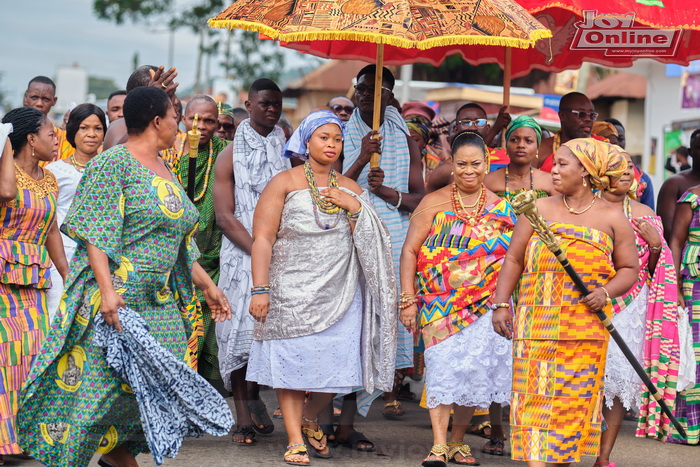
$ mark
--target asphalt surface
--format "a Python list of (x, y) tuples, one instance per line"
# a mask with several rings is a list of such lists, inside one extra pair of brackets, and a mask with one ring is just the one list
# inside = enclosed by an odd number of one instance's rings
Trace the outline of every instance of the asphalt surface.
[[(367, 418), (359, 418), (355, 427), (376, 444), (377, 451), (373, 453), (360, 453), (341, 447), (334, 450), (334, 459), (326, 460), (312, 458), (311, 465), (318, 467), (347, 466), (419, 466), (431, 447), (432, 435), (427, 410), (421, 408), (415, 403), (402, 403), (407, 413), (400, 421), (390, 421), (383, 418), (381, 412), (383, 404), (380, 398), (373, 405)], [(283, 466), (282, 457), (287, 441), (282, 420), (274, 420), (275, 432), (267, 436), (257, 435), (257, 446), (245, 446), (233, 445), (229, 436), (220, 438), (211, 436), (186, 440), (177, 458), (166, 460), (163, 466), (202, 467), (275, 466)], [(671, 467), (700, 466), (700, 447), (665, 444), (656, 441), (634, 438), (635, 422), (625, 421), (612, 456), (618, 467), (654, 466)], [(501, 457), (482, 454), (481, 449), (487, 440), (476, 436), (468, 435), (464, 439), (472, 448), (473, 453), (482, 466), (499, 465), (526, 465), (510, 460), (508, 455)], [(41, 466), (40, 462), (6, 457), (5, 466)], [(270, 412), (277, 406), (274, 392), (266, 389), (261, 394)], [(142, 467), (156, 466), (150, 456), (142, 453), (137, 459)], [(591, 467), (594, 463), (594, 458), (584, 458), (580, 465)], [(419, 394), (421, 388), (419, 383), (412, 383), (412, 390)], [(98, 466), (96, 456), (90, 466)], [(231, 405), (233, 400), (227, 399)], [(510, 452), (507, 443), (506, 450)]]

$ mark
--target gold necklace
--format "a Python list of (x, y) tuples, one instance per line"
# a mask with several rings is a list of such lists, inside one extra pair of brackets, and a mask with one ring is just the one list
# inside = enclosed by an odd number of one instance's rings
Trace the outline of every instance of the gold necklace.
[(571, 214), (578, 215), (582, 214), (586, 212), (590, 209), (591, 209), (595, 202), (597, 198), (594, 196), (590, 204), (585, 208), (583, 210), (577, 211), (570, 207), (567, 202), (565, 194), (562, 198), (565, 205), (568, 210)]
[(70, 157), (71, 162), (74, 167), (80, 172), (82, 172), (86, 167), (87, 163), (85, 164), (80, 164), (75, 157), (75, 153), (72, 153)]
[[(479, 189), (479, 190), (476, 194), (475, 202), (474, 203), (469, 205), (465, 205), (462, 198), (462, 193), (463, 193), (458, 187), (457, 190), (457, 196), (459, 203), (460, 207), (462, 210), (466, 210), (468, 208), (474, 208), (479, 203), (481, 194), (483, 189), (483, 184)], [(470, 196), (472, 195), (468, 195), (466, 196)]]

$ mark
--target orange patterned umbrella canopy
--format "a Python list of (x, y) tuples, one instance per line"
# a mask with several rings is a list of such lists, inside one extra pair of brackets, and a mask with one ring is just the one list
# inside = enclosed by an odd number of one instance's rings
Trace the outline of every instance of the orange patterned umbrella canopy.
[(404, 49), (413, 49), (417, 59), (423, 50), (438, 47), (469, 44), (496, 45), (525, 48), (531, 47), (539, 38), (550, 37), (551, 33), (516, 3), (509, 0), (238, 0), (217, 16), (209, 20), (210, 27), (245, 29), (259, 32), (273, 39), (289, 43), (305, 41), (334, 41), (365, 42), (388, 45)]

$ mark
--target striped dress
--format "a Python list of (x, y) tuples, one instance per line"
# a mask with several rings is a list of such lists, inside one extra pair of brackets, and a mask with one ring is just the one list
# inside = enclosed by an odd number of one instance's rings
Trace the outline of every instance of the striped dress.
[(19, 393), (48, 330), (46, 291), (51, 285), (49, 270), (51, 263), (45, 244), (49, 228), (55, 219), (58, 187), (55, 177), (48, 171), (44, 171), (44, 178), (36, 181), (16, 166), (18, 193), (14, 200), (0, 204), (0, 218), (2, 222), (0, 230), (0, 403), (0, 455), (23, 453), (23, 449), (19, 446), (15, 426), (15, 418), (18, 410)]
[[(385, 120), (380, 127), (382, 153), (380, 165), (385, 174), (384, 185), (403, 193), (409, 192), (410, 154), (407, 140), (408, 128), (395, 107), (388, 106), (385, 111)], [(369, 164), (363, 170), (357, 180), (358, 184), (369, 193), (369, 197), (378, 215), (389, 230), (396, 277), (399, 277), (399, 262), (409, 223), (409, 216), (407, 212), (395, 209), (383, 200), (369, 191), (368, 179)], [(345, 126), (344, 153), (344, 168), (350, 168), (360, 155), (362, 138), (371, 131), (360, 116), (357, 108)], [(398, 345), (396, 359), (396, 369), (413, 367), (413, 352), (414, 340), (412, 334), (407, 331), (404, 326), (399, 324)]]

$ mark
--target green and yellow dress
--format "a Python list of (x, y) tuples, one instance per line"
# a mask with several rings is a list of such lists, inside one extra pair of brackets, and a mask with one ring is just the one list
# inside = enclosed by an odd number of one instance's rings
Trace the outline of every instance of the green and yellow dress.
[(135, 454), (147, 450), (136, 399), (132, 391), (107, 363), (100, 348), (93, 345), (94, 317), (99, 311), (101, 296), (87, 253), (87, 243), (98, 248), (108, 256), (114, 289), (124, 298), (126, 305), (143, 316), (155, 338), (167, 349), (194, 366), (199, 330), (190, 269), (199, 254), (193, 239), (199, 215), (175, 177), (172, 182), (157, 175), (138, 162), (124, 146), (117, 146), (96, 157), (89, 163), (79, 184), (74, 201), (62, 227), (62, 231), (78, 243), (57, 315), (23, 389), (17, 423), (21, 433), (20, 445), (30, 454), (48, 466), (87, 466), (95, 452), (105, 453), (123, 443)]

